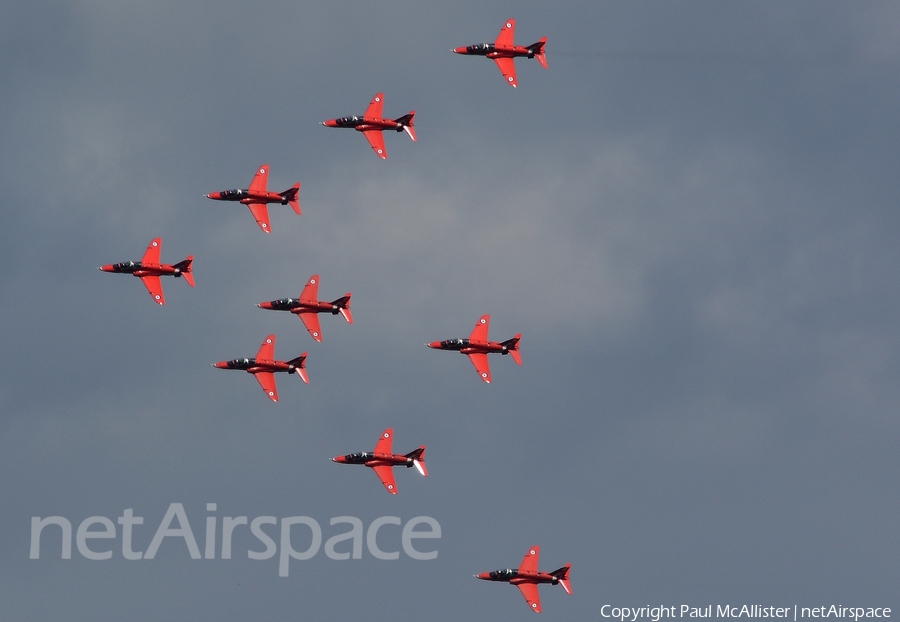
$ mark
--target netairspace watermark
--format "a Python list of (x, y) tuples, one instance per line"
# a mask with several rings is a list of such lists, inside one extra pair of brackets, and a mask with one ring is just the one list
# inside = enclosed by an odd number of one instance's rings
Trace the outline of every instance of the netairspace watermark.
[(665, 618), (762, 618), (791, 619), (795, 622), (803, 619), (830, 618), (851, 619), (855, 622), (867, 618), (891, 618), (891, 608), (879, 607), (847, 607), (840, 605), (829, 605), (814, 607), (803, 607), (796, 605), (783, 607), (755, 605), (708, 605), (697, 607), (688, 605), (670, 606), (619, 607), (604, 605), (601, 609), (601, 616), (625, 622), (637, 622), (644, 619), (654, 622), (659, 622)]
[[(232, 537), (236, 528), (248, 529), (265, 549), (261, 551), (247, 550), (247, 558), (254, 560), (267, 560), (279, 553), (279, 576), (288, 577), (290, 560), (309, 560), (317, 554), (322, 546), (323, 533), (320, 524), (310, 516), (292, 516), (279, 519), (274, 516), (258, 516), (249, 521), (247, 516), (223, 516), (218, 551), (220, 559), (232, 559)], [(426, 516), (413, 517), (403, 524), (399, 516), (384, 516), (374, 519), (363, 534), (363, 522), (358, 518), (350, 516), (331, 517), (329, 525), (349, 525), (350, 529), (332, 536), (325, 541), (324, 548), (326, 557), (335, 560), (362, 559), (364, 539), (370, 556), (380, 560), (396, 560), (400, 558), (400, 550), (384, 551), (379, 546), (377, 540), (380, 529), (388, 525), (403, 526), (400, 534), (400, 545), (406, 556), (414, 560), (432, 560), (437, 558), (438, 550), (422, 551), (415, 547), (413, 541), (419, 539), (440, 539), (441, 527), (436, 519)], [(201, 553), (182, 503), (171, 503), (146, 551), (133, 551), (132, 544), (135, 527), (143, 524), (145, 518), (133, 515), (133, 508), (125, 509), (116, 521), (121, 527), (121, 555), (126, 560), (154, 559), (164, 539), (171, 538), (182, 541), (191, 559), (201, 559)], [(76, 548), (83, 557), (90, 560), (108, 560), (114, 557), (113, 548), (96, 543), (89, 546), (89, 540), (118, 539), (116, 524), (106, 516), (90, 516), (78, 525), (75, 536)], [(47, 527), (56, 526), (61, 533), (61, 559), (72, 559), (72, 523), (63, 516), (31, 517), (30, 559), (40, 559), (42, 535)], [(218, 516), (206, 516), (204, 559), (216, 559)], [(297, 526), (294, 536), (307, 536), (308, 548), (297, 551), (293, 548), (292, 531)], [(280, 548), (272, 536), (279, 532), (277, 528), (266, 534), (264, 525), (277, 525), (280, 521)], [(206, 512), (215, 512), (218, 505), (209, 502)], [(387, 534), (382, 543), (388, 540)]]

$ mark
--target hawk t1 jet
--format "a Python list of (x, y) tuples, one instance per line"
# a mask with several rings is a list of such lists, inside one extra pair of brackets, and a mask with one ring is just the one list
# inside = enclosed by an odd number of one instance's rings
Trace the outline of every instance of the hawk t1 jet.
[(492, 382), (487, 354), (492, 353), (511, 354), (517, 364), (522, 365), (519, 344), (521, 337), (521, 333), (516, 334), (513, 338), (502, 342), (493, 342), (488, 340), (488, 332), (490, 319), (490, 315), (483, 315), (476, 324), (474, 329), (468, 339), (454, 339), (442, 341), (436, 341), (424, 345), (434, 349), (458, 351), (467, 355), (475, 367), (482, 380), (487, 383)]
[(273, 334), (266, 337), (255, 358), (242, 358), (214, 363), (214, 368), (244, 370), (253, 375), (259, 383), (266, 395), (273, 401), (278, 402), (278, 396), (274, 373), (285, 372), (299, 376), (305, 383), (309, 383), (306, 367), (307, 352), (303, 352), (300, 356), (288, 361), (279, 361), (274, 359), (274, 353), (276, 336)]
[(131, 274), (140, 278), (154, 300), (161, 305), (166, 304), (160, 276), (167, 275), (178, 277), (184, 277), (191, 287), (195, 286), (191, 266), (194, 256), (189, 256), (184, 260), (173, 265), (160, 264), (161, 238), (155, 238), (150, 243), (141, 261), (137, 262), (132, 261), (101, 266), (99, 269), (104, 272), (123, 273)]
[(301, 184), (297, 183), (291, 188), (280, 193), (266, 191), (269, 171), (269, 164), (263, 164), (258, 168), (248, 189), (236, 189), (210, 193), (206, 195), (209, 199), (225, 201), (237, 201), (243, 204), (247, 205), (260, 228), (266, 233), (270, 233), (270, 225), (267, 204), (276, 202), (285, 205), (289, 204), (298, 215), (302, 215), (298, 195)]
[(394, 120), (382, 118), (384, 93), (376, 93), (362, 117), (356, 116), (338, 118), (322, 122), (325, 127), (351, 128), (363, 133), (374, 151), (381, 159), (388, 159), (383, 134), (383, 130), (405, 131), (413, 141), (417, 141), (414, 126), (414, 120), (415, 110)]
[(392, 445), (393, 429), (386, 429), (382, 434), (373, 452), (362, 452), (331, 458), (335, 462), (346, 464), (361, 464), (372, 468), (388, 492), (392, 494), (397, 494), (392, 467), (397, 466), (404, 466), (408, 468), (415, 466), (422, 475), (427, 477), (428, 473), (424, 459), (424, 454), (426, 449), (424, 445), (406, 455), (392, 454)]
[(334, 315), (340, 313), (350, 324), (354, 323), (350, 308), (351, 291), (331, 302), (318, 301), (319, 274), (310, 277), (298, 300), (289, 298), (260, 303), (256, 306), (264, 309), (275, 310), (286, 310), (298, 316), (306, 327), (311, 336), (318, 342), (322, 341), (321, 332), (318, 314), (326, 311)]
[(502, 28), (494, 44), (485, 43), (455, 48), (451, 50), (457, 54), (485, 56), (494, 60), (507, 82), (513, 87), (517, 87), (516, 71), (514, 61), (515, 57), (537, 58), (540, 63), (544, 68), (548, 68), (545, 52), (546, 37), (528, 46), (516, 46), (514, 43), (515, 19), (508, 19)]
[(549, 573), (545, 573), (538, 570), (539, 546), (533, 546), (529, 550), (518, 569), (505, 569), (474, 575), (481, 580), (507, 582), (517, 586), (533, 611), (540, 613), (541, 609), (538, 584), (547, 583), (554, 585), (561, 584), (568, 594), (572, 594), (570, 579), (571, 563)]

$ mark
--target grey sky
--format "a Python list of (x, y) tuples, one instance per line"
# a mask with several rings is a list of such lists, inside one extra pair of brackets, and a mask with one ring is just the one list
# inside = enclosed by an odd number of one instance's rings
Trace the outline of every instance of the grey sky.
[[(0, 213), (0, 344), (7, 360), (0, 381), (0, 602), (8, 619), (246, 620), (406, 618), (515, 620), (530, 615), (517, 589), (472, 579), (474, 573), (519, 564), (529, 544), (542, 545), (541, 569), (572, 562), (573, 595), (541, 587), (546, 619), (599, 619), (599, 606), (739, 604), (897, 606), (898, 545), (898, 250), (900, 10), (895, 3), (759, 2), (263, 3), (196, 1), (151, 3), (83, 2), (4, 3), (0, 42), (0, 176), (7, 206)], [(236, 533), (232, 560), (192, 560), (175, 539), (163, 544), (155, 560), (127, 561), (117, 551), (110, 561), (59, 560), (59, 538), (48, 530), (40, 561), (27, 559), (31, 516), (118, 517), (126, 507), (145, 517), (134, 548), (145, 549), (170, 503), (183, 503), (199, 541), (210, 501), (218, 516), (312, 516), (333, 536), (330, 517), (433, 516), (443, 527), (435, 561), (329, 560), (322, 552), (278, 578), (278, 560), (250, 561), (244, 551), (260, 546), (246, 531)], [(266, 334), (276, 333), (278, 358), (309, 352), (310, 386), (279, 375), (280, 404), (271, 404), (247, 374), (214, 370), (209, 362), (254, 354)], [(397, 471), (398, 497), (387, 496), (371, 472), (328, 462), (333, 455), (369, 449), (390, 425), (398, 452), (426, 444), (430, 478)], [(464, 356), (425, 349), (425, 341), (467, 336), (482, 313), (492, 314), (492, 339), (522, 333), (523, 366), (492, 356), (493, 385), (483, 385)], [(518, 44), (548, 36), (549, 71), (520, 58), (516, 91), (506, 86), (492, 61), (451, 55), (451, 47), (493, 40), (506, 17), (516, 17)], [(311, 274), (320, 273), (323, 299), (353, 291), (354, 326), (325, 315), (319, 345), (292, 316), (258, 310), (254, 303), (297, 294)], [(194, 253), (197, 288), (164, 279), (167, 305), (158, 309), (137, 279), (97, 272), (98, 265), (138, 258), (157, 235), (167, 264)], [(246, 207), (206, 200), (209, 191), (245, 186), (260, 163), (271, 164), (270, 189), (280, 191), (300, 180), (303, 216), (271, 205), (272, 235), (261, 234)], [(401, 134), (385, 134), (389, 160), (381, 162), (358, 133), (322, 128), (317, 122), (362, 111), (377, 91), (384, 91), (386, 117), (416, 110), (417, 144)]]

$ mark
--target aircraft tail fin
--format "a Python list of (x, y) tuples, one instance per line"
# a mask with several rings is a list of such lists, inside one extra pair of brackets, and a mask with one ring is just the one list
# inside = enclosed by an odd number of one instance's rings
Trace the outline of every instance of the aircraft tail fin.
[(180, 276), (183, 276), (187, 282), (191, 287), (195, 287), (195, 284), (192, 272), (192, 262), (195, 256), (191, 255), (184, 260), (174, 265), (173, 268), (180, 270)]
[(424, 445), (406, 455), (407, 458), (412, 458), (413, 464), (422, 475), (426, 477), (429, 476), (424, 458), (426, 447)]
[(415, 143), (417, 139), (414, 126), (414, 121), (415, 111), (411, 111), (411, 112), (394, 120), (396, 122), (402, 125), (403, 129)]
[(304, 352), (299, 356), (287, 362), (294, 368), (288, 373), (296, 373), (305, 383), (309, 384), (309, 379), (306, 367), (306, 360), (308, 352)]
[(287, 202), (298, 215), (302, 215), (302, 213), (299, 202), (298, 195), (301, 184), (297, 183), (291, 188), (279, 194), (283, 200)]
[(353, 323), (353, 319), (350, 307), (350, 301), (352, 293), (350, 292), (338, 299), (334, 300), (331, 304), (338, 307), (340, 312), (347, 322), (351, 324)]
[(521, 354), (519, 348), (519, 343), (521, 339), (521, 333), (518, 333), (512, 338), (501, 343), (501, 345), (505, 346), (517, 364), (522, 366)]
[(545, 46), (547, 41), (547, 37), (544, 37), (540, 40), (526, 48), (529, 50), (545, 69), (549, 67), (546, 58)]
[(570, 580), (570, 576), (571, 564), (566, 564), (565, 566), (550, 573), (565, 590), (568, 594), (572, 595), (572, 590)]

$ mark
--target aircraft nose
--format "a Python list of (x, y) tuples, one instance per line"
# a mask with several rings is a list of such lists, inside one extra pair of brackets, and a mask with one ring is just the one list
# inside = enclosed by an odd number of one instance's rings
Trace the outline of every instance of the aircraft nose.
[(224, 362), (221, 362), (213, 363), (212, 366), (222, 369), (223, 368), (227, 368), (227, 362), (222, 361)]
[(113, 270), (113, 266), (111, 265), (104, 265), (97, 268), (101, 271), (108, 272), (112, 272)]
[(264, 309), (272, 310), (273, 308), (272, 303), (270, 302), (263, 302), (257, 304), (257, 307)]
[(488, 580), (490, 577), (490, 573), (486, 572), (474, 575), (474, 576), (479, 579)]
[(462, 46), (464, 47), (460, 47), (452, 49), (450, 51), (458, 54), (465, 54), (466, 52), (466, 47)]
[(426, 343), (425, 345), (430, 348), (436, 349), (440, 349), (441, 346), (439, 341), (435, 341), (435, 342)]

